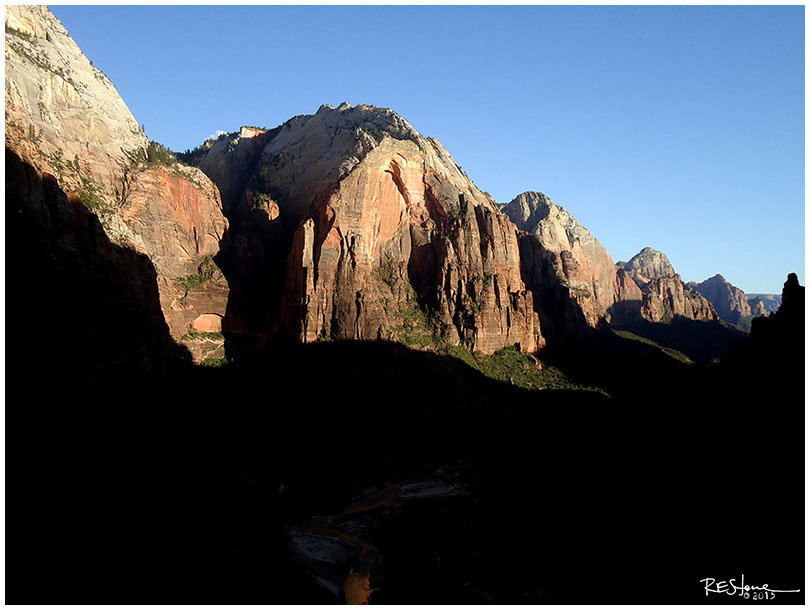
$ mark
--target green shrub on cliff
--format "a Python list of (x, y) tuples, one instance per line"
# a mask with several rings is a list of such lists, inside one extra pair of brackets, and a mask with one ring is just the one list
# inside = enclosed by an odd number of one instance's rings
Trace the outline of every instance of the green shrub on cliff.
[(221, 332), (204, 332), (192, 331), (180, 337), (181, 341), (205, 340), (207, 339), (218, 340), (222, 340), (225, 338)]
[(212, 255), (206, 255), (198, 267), (198, 273), (191, 275), (182, 277), (174, 278), (175, 283), (187, 292), (205, 284), (206, 282), (222, 275), (222, 272), (214, 261)]
[(200, 365), (205, 367), (218, 368), (223, 367), (231, 363), (229, 361), (226, 357), (213, 357), (209, 358), (206, 358), (201, 361)]
[(392, 256), (386, 256), (381, 262), (379, 266), (371, 270), (371, 278), (385, 285), (393, 291), (400, 278), (400, 264)]
[(395, 312), (396, 317), (400, 320), (402, 324), (392, 328), (395, 340), (409, 347), (432, 350), (441, 353), (446, 346), (443, 330), (440, 322), (432, 311), (419, 305), (414, 299), (401, 305)]
[(146, 152), (146, 161), (151, 164), (162, 165), (171, 165), (179, 162), (175, 154), (158, 142), (149, 140)]
[[(544, 364), (534, 355), (523, 352), (513, 345), (502, 349), (488, 356), (471, 353), (473, 364), (468, 357), (461, 357), (464, 361), (480, 371), (488, 377), (527, 389), (573, 389), (595, 391), (603, 391), (598, 388), (583, 386), (572, 381), (559, 369), (548, 364)], [(457, 348), (449, 354), (459, 357), (459, 350), (469, 352), (463, 348)]]
[(111, 212), (112, 208), (100, 195), (102, 190), (91, 177), (86, 176), (79, 174), (81, 185), (77, 189), (77, 193), (82, 202), (88, 210), (96, 214), (100, 214), (106, 212)]
[(446, 328), (442, 328), (441, 323), (435, 313), (413, 301), (409, 301), (396, 311), (396, 315), (401, 321), (401, 325), (392, 328), (394, 340), (411, 348), (430, 351), (438, 354), (451, 356), (460, 360), (488, 377), (527, 389), (572, 389), (604, 392), (600, 388), (586, 387), (572, 381), (558, 368), (542, 363), (536, 356), (522, 351), (515, 346), (506, 347), (490, 355), (473, 352), (467, 345), (451, 345), (448, 341)]
[(105, 211), (108, 207), (104, 201), (93, 192), (82, 189), (79, 189), (77, 192), (82, 202), (91, 212), (98, 213)]

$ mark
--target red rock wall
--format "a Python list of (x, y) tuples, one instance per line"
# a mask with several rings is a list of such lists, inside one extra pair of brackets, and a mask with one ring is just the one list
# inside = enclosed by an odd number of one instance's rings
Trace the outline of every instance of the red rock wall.
[(715, 320), (720, 319), (710, 303), (701, 295), (685, 286), (678, 275), (651, 279), (644, 287), (644, 301), (642, 307), (642, 314), (645, 319), (654, 322), (661, 322), (676, 316), (681, 316), (694, 320)]
[(521, 280), (518, 246), (514, 227), (480, 191), (449, 184), (446, 177), (431, 171), (425, 153), (412, 143), (389, 139), (373, 150), (340, 184), (328, 200), (297, 229), (287, 265), (287, 287), (282, 309), (286, 327), (302, 341), (312, 341), (321, 336), (349, 339), (396, 338), (405, 318), (420, 308), (432, 311), (437, 329), (450, 344), (464, 343), (486, 354), (516, 343), (533, 352), (543, 343), (531, 298)]

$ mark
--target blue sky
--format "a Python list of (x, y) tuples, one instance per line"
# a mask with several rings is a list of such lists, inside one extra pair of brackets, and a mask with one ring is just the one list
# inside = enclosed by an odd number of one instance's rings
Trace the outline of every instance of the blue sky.
[(149, 137), (177, 150), (192, 148), (218, 130), (232, 131), (243, 125), (276, 126), (294, 115), (314, 113), (321, 104), (364, 103), (393, 108), (424, 135), (437, 137), (480, 188), (502, 203), (527, 190), (540, 190), (575, 215), (603, 243), (615, 260), (626, 260), (647, 245), (666, 253), (684, 280), (702, 281), (718, 272), (747, 292), (779, 292), (788, 272), (796, 271), (804, 284), (804, 6), (522, 6), (403, 6), (399, 7), (327, 6), (50, 6), (88, 56), (112, 80)]

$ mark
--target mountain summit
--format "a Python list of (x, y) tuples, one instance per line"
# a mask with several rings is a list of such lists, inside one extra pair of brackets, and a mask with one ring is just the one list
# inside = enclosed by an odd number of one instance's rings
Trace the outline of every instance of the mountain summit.
[[(389, 109), (341, 104), (337, 109), (323, 104), (315, 114), (295, 117), (279, 127), (247, 137), (227, 135), (190, 159), (208, 174), (225, 194), (225, 209), (231, 223), (225, 266), (245, 268), (254, 264), (253, 273), (233, 273), (232, 290), (246, 295), (259, 293), (262, 281), (274, 284), (277, 301), (267, 294), (259, 312), (256, 299), (237, 299), (230, 328), (236, 336), (249, 320), (266, 320), (266, 330), (304, 341), (325, 337), (348, 339), (404, 338), (422, 343), (438, 338), (453, 345), (464, 344), (486, 353), (517, 343), (532, 351), (543, 343), (531, 296), (521, 279), (518, 243), (514, 228), (490, 197), (479, 190), (436, 139), (422, 137), (408, 122)], [(260, 201), (269, 211), (257, 220)]]
[[(572, 332), (580, 315), (587, 327), (596, 328), (601, 321), (614, 322), (625, 322), (634, 317), (642, 298), (641, 292), (623, 270), (617, 269), (608, 252), (579, 221), (564, 208), (556, 205), (544, 194), (530, 191), (521, 194), (501, 208), (520, 230), (529, 233), (534, 239), (522, 239), (526, 259), (535, 258), (525, 269), (525, 275), (536, 278), (532, 285), (536, 293), (545, 292), (545, 298), (537, 298), (544, 328), (553, 327), (553, 318), (567, 318), (566, 328)], [(543, 302), (558, 302), (565, 308), (569, 299), (577, 305), (566, 313), (543, 312)], [(550, 293), (551, 289), (559, 293), (556, 297)], [(545, 272), (537, 275), (545, 267)]]
[(676, 276), (675, 271), (669, 260), (665, 254), (649, 247), (645, 247), (637, 254), (624, 264), (624, 268), (639, 285), (647, 284), (649, 281), (662, 278)]
[(645, 319), (655, 322), (668, 321), (677, 315), (692, 320), (718, 320), (718, 314), (708, 300), (691, 287), (684, 283), (673, 267), (665, 254), (649, 247), (646, 247), (624, 264), (624, 268), (644, 292), (644, 302), (642, 306), (642, 314)]
[[(732, 324), (737, 325), (747, 331), (750, 327), (753, 313), (748, 299), (743, 291), (730, 283), (721, 274), (717, 274), (700, 283), (694, 285), (694, 289), (711, 302), (721, 319)], [(757, 309), (761, 316), (761, 310)]]
[[(196, 360), (224, 353), (222, 338), (201, 343), (187, 338), (198, 332), (218, 333), (228, 297), (228, 288), (213, 261), (227, 226), (216, 188), (201, 170), (183, 165), (157, 143), (150, 143), (112, 83), (88, 60), (56, 17), (44, 6), (6, 6), (6, 149), (18, 157), (22, 164), (10, 163), (8, 182), (28, 193), (19, 201), (19, 218), (26, 218), (26, 231), (35, 229), (50, 240), (70, 242), (69, 257), (83, 256), (78, 268), (90, 278), (97, 278), (102, 268), (125, 249), (146, 255), (157, 276), (154, 280), (145, 268), (129, 268), (135, 262), (126, 256), (123, 275), (134, 285), (154, 286), (160, 297), (160, 312), (151, 322), (157, 328), (164, 324), (175, 341), (185, 344)], [(103, 305), (110, 291), (103, 291), (97, 302), (99, 319), (114, 315), (115, 307)], [(39, 196), (49, 199), (49, 205), (29, 205)], [(76, 246), (94, 234), (87, 250)], [(112, 254), (101, 245), (111, 241)], [(152, 347), (144, 344), (143, 351), (155, 354)], [(136, 303), (143, 298), (131, 295), (127, 299)], [(142, 334), (132, 340), (150, 342)], [(94, 285), (102, 280), (86, 280)]]

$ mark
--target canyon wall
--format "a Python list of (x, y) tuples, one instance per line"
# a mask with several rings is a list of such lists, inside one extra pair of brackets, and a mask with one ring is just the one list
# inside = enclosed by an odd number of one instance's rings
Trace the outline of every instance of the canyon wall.
[[(148, 140), (109, 79), (88, 60), (59, 21), (45, 6), (7, 6), (5, 11), (6, 87), (6, 147), (42, 175), (53, 178), (69, 199), (80, 204), (97, 218), (107, 238), (114, 244), (147, 256), (156, 270), (161, 310), (172, 335), (191, 350), (196, 360), (223, 353), (222, 339), (216, 339), (227, 300), (228, 286), (213, 261), (227, 226), (216, 186), (198, 169), (180, 164)], [(202, 340), (193, 333), (203, 330), (214, 334)]]
[(665, 322), (678, 315), (691, 320), (718, 320), (719, 316), (709, 301), (694, 289), (684, 283), (671, 264), (666, 255), (649, 247), (645, 247), (629, 261), (623, 264), (623, 268), (641, 289), (643, 296), (641, 312), (643, 318), (652, 322)]
[(556, 205), (543, 193), (525, 192), (502, 206), (502, 210), (524, 234), (521, 238), (524, 276), (533, 292), (535, 305), (545, 329), (550, 333), (553, 328), (566, 333), (580, 334), (603, 323), (621, 324), (639, 319), (642, 292), (621, 268), (617, 268), (606, 249), (564, 208)]
[[(269, 133), (231, 134), (196, 154), (193, 162), (208, 173), (230, 197), (231, 226), (243, 228), (240, 234), (232, 230), (230, 242), (241, 241), (244, 251), (271, 259), (254, 280), (277, 286), (280, 299), (276, 309), (267, 302), (266, 331), (306, 342), (322, 339), (391, 339), (426, 346), (435, 340), (488, 353), (515, 343), (532, 352), (544, 344), (531, 295), (522, 281), (516, 229), (489, 196), (476, 187), (437, 140), (423, 137), (405, 120), (389, 109), (343, 104), (336, 109), (324, 104), (316, 114), (296, 117)], [(245, 219), (254, 214), (257, 206), (265, 206), (261, 221), (268, 248), (244, 229), (256, 227)], [(231, 160), (244, 154), (253, 160), (251, 175), (229, 173), (226, 168), (245, 167)], [(244, 312), (235, 312), (229, 329), (249, 328), (239, 318), (260, 316), (245, 303)], [(261, 141), (261, 152), (246, 153), (252, 141)], [(261, 291), (256, 286), (244, 292)]]

